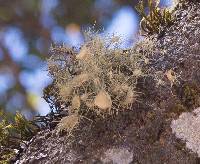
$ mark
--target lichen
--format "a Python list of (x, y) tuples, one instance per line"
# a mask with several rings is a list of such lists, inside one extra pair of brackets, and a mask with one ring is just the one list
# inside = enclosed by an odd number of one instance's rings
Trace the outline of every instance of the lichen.
[(172, 132), (175, 133), (176, 137), (186, 142), (186, 147), (199, 155), (197, 156), (200, 157), (200, 130), (199, 126), (200, 122), (200, 108), (196, 108), (193, 112), (185, 112), (181, 114), (177, 120), (173, 120), (171, 124)]
[[(52, 77), (57, 91), (53, 94), (62, 102), (69, 105), (68, 110), (69, 115), (77, 114), (84, 117), (84, 113), (94, 113), (101, 117), (105, 117), (107, 115), (116, 115), (121, 111), (131, 109), (132, 104), (137, 101), (138, 94), (135, 90), (138, 78), (144, 76), (144, 73), (141, 67), (141, 63), (145, 60), (143, 54), (137, 52), (135, 48), (132, 48), (126, 51), (119, 48), (119, 39), (117, 36), (105, 37), (101, 37), (96, 33), (86, 37), (85, 43), (81, 46), (80, 51), (71, 53), (71, 51), (66, 47), (60, 47), (60, 49), (65, 50), (65, 53), (57, 53), (59, 48), (58, 46), (52, 47), (51, 51), (52, 55), (49, 59), (48, 62), (49, 71)], [(50, 92), (50, 90), (45, 89), (45, 93)]]

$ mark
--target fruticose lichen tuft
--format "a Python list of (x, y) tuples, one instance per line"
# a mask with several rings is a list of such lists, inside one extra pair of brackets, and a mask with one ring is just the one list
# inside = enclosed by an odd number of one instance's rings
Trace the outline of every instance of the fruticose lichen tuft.
[(131, 108), (132, 104), (136, 102), (138, 94), (135, 90), (138, 78), (144, 75), (144, 73), (140, 66), (141, 62), (144, 61), (144, 56), (139, 53), (133, 48), (126, 50), (119, 49), (119, 42), (120, 38), (116, 36), (108, 37), (101, 37), (96, 34), (92, 34), (92, 36), (87, 36), (84, 44), (83, 44), (78, 52), (63, 46), (56, 46), (51, 48), (51, 56), (48, 62), (49, 71), (54, 81), (55, 85), (58, 89), (57, 93), (60, 100), (66, 104), (69, 104), (68, 111), (70, 115), (84, 116), (85, 113), (94, 113), (101, 117), (101, 116), (112, 115), (117, 115), (121, 111)]

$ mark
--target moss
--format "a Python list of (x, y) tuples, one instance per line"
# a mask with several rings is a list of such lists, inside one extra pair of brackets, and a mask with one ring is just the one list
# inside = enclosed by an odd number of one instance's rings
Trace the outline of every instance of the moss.
[(154, 111), (151, 111), (147, 112), (147, 116), (146, 114), (147, 119), (151, 120), (152, 122), (156, 117), (156, 112)]
[(184, 112), (188, 111), (188, 110), (185, 106), (180, 103), (175, 104), (171, 109), (170, 112), (172, 112), (176, 114), (177, 115), (179, 115)]
[(182, 99), (182, 100), (185, 105), (185, 106), (189, 107), (193, 107), (199, 105), (199, 88), (196, 87), (198, 86), (192, 85), (187, 84), (183, 86)]
[(136, 9), (139, 13), (141, 15), (142, 19), (140, 23), (141, 30), (146, 33), (150, 35), (155, 34), (161, 34), (164, 32), (161, 30), (164, 26), (164, 28), (168, 27), (172, 25), (174, 21), (172, 15), (172, 10), (171, 12), (168, 8), (162, 9), (158, 7), (159, 3), (159, 1), (148, 0), (148, 4), (149, 14), (146, 14), (145, 10), (144, 1), (145, 0), (141, 0), (136, 7)]
[(199, 91), (199, 87), (198, 89), (197, 85), (189, 83), (183, 83), (180, 85), (175, 87), (177, 98), (170, 106), (168, 116), (170, 116), (170, 117), (174, 114), (179, 116), (181, 113), (185, 112), (189, 112), (193, 110), (194, 108), (199, 106), (200, 104), (199, 97), (200, 99)]
[(6, 150), (2, 152), (1, 155), (0, 160), (0, 164), (7, 164), (11, 163), (12, 158), (16, 155), (14, 151), (12, 150)]
[(0, 110), (0, 154), (0, 163), (9, 163), (10, 159), (15, 156), (14, 149), (19, 149), (21, 141), (26, 141), (30, 140), (31, 137), (37, 133), (38, 127), (34, 125), (31, 121), (29, 121), (22, 115), (18, 112), (12, 117), (10, 117), (2, 110)]

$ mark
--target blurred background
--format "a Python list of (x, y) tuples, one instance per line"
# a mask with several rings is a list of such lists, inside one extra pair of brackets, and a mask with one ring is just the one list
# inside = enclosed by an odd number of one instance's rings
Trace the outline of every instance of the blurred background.
[[(52, 81), (48, 75), (47, 68), (45, 60), (48, 58), (48, 51), (52, 43), (64, 44), (72, 46), (79, 46), (84, 42), (83, 33), (89, 27), (93, 27), (103, 33), (110, 34), (114, 33), (122, 37), (123, 41), (123, 47), (127, 47), (132, 45), (138, 32), (140, 18), (134, 8), (134, 7), (138, 2), (138, 0), (0, 0), (0, 109), (2, 109), (10, 112), (21, 111), (25, 116), (30, 118), (34, 114), (39, 113), (43, 115), (47, 114), (50, 110), (48, 105), (42, 98), (42, 89)], [(167, 6), (172, 3), (168, 0), (162, 0), (160, 6)]]

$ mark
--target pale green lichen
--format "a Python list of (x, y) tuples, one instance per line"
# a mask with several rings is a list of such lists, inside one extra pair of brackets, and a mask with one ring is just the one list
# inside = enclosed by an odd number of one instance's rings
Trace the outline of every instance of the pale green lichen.
[[(145, 59), (143, 54), (136, 51), (135, 47), (125, 51), (119, 48), (119, 42), (120, 38), (116, 36), (106, 37), (102, 37), (97, 34), (91, 34), (86, 37), (86, 41), (82, 46), (79, 52), (74, 52), (66, 47), (52, 47), (51, 52), (53, 54), (48, 61), (49, 71), (54, 81), (55, 85), (58, 89), (57, 93), (60, 100), (69, 105), (69, 115), (73, 115), (84, 116), (85, 113), (94, 113), (100, 116), (112, 115), (116, 115), (126, 109), (130, 109), (137, 100), (138, 94), (135, 90), (138, 78), (145, 74), (142, 69), (141, 64)], [(63, 49), (65, 53), (58, 53)]]

